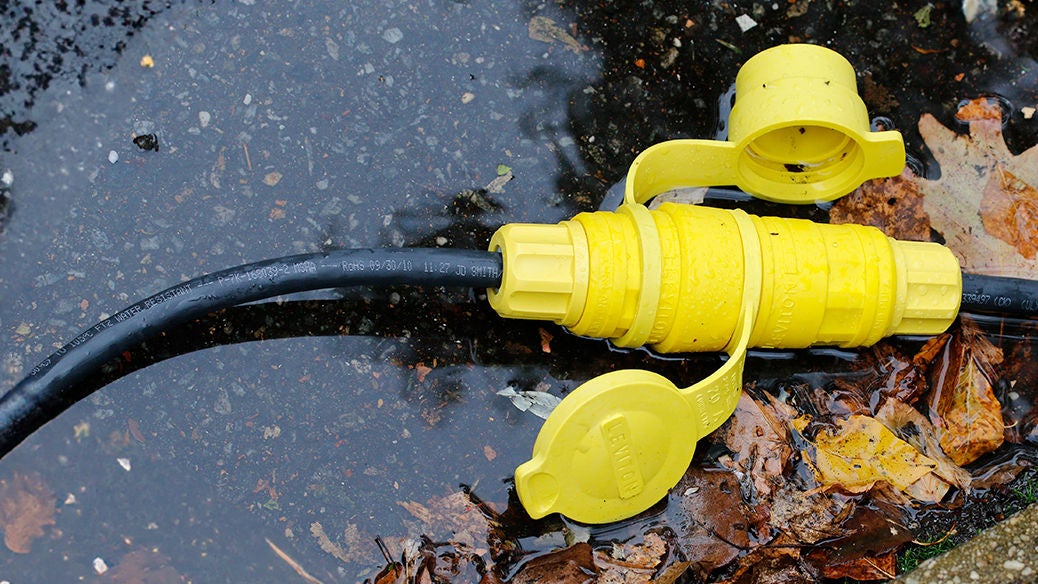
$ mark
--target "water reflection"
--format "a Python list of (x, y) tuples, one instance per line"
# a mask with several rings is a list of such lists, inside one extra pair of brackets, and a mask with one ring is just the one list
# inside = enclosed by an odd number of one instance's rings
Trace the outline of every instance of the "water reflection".
[[(948, 117), (959, 99), (990, 91), (1024, 105), (1035, 74), (1030, 15), (1001, 15), (992, 32), (968, 26), (950, 5), (934, 8), (932, 28), (918, 29), (908, 13), (883, 15), (866, 2), (832, 11), (817, 2), (714, 6), (665, 1), (637, 5), (447, 2), (349, 4), (311, 0), (277, 7), (247, 1), (174, 5), (140, 23), (133, 36), (115, 27), (120, 50), (87, 51), (91, 64), (77, 81), (32, 94), (35, 107), (12, 116), (2, 163), (15, 176), (10, 193), (16, 207), (1, 243), (0, 302), (6, 386), (58, 343), (136, 299), (193, 275), (252, 260), (335, 247), (412, 244), (482, 247), (496, 225), (513, 221), (556, 221), (596, 206), (639, 151), (663, 138), (715, 136), (721, 116), (715, 111), (741, 62), (762, 48), (788, 41), (818, 42), (846, 54), (857, 70), (870, 113), (892, 119), (921, 159), (928, 158), (914, 125), (924, 110)], [(236, 308), (173, 332), (135, 353), (121, 379), (49, 426), (0, 464), (0, 474), (38, 471), (59, 497), (57, 524), (28, 556), (9, 556), (3, 566), (23, 582), (89, 578), (97, 556), (114, 566), (139, 546), (160, 549), (179, 573), (203, 581), (283, 581), (298, 575), (268, 547), (267, 538), (325, 581), (352, 581), (379, 563), (373, 536), (403, 536), (410, 514), (397, 501), (425, 503), (465, 484), (499, 510), (508, 506), (508, 476), (529, 451), (540, 421), (522, 415), (494, 393), (509, 384), (563, 394), (593, 375), (616, 368), (646, 366), (685, 386), (717, 366), (718, 356), (660, 361), (645, 351), (612, 352), (601, 342), (574, 338), (547, 324), (500, 322), (480, 299), (451, 290), (323, 293), (302, 302)], [(780, 393), (807, 385), (825, 387), (827, 376), (850, 373), (852, 359), (844, 353), (818, 352), (752, 359), (747, 377)], [(537, 551), (558, 542), (559, 519), (530, 524), (512, 522), (519, 545)], [(347, 567), (320, 548), (311, 532), (316, 522), (340, 544), (367, 551)], [(532, 17), (549, 18), (588, 50), (529, 37)], [(719, 197), (709, 202), (769, 214), (823, 217), (818, 207), (792, 209)], [(600, 543), (665, 521), (660, 509), (636, 521), (594, 532)], [(1006, 131), (1016, 147), (1035, 143), (1036, 123), (1014, 114)], [(163, 141), (159, 153), (133, 146), (134, 134), (153, 132)], [(516, 177), (495, 193), (481, 193), (504, 165)], [(999, 61), (988, 47), (993, 36), (1009, 39), (1012, 58)], [(751, 14), (758, 26), (743, 33), (733, 19)], [(144, 54), (154, 57), (154, 69), (138, 65)], [(488, 198), (488, 206), (472, 204), (471, 193)], [(1027, 400), (1009, 402), (1023, 416)], [(705, 447), (700, 462), (717, 453)]]

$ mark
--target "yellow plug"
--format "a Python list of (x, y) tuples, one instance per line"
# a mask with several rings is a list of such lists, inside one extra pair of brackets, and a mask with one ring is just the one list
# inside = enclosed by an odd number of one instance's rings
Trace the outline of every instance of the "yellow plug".
[(500, 228), (489, 246), (502, 254), (504, 269), (501, 287), (488, 293), (491, 305), (503, 317), (551, 320), (581, 335), (608, 338), (624, 348), (648, 345), (661, 352), (727, 351), (731, 357), (713, 376), (681, 391), (661, 376), (642, 370), (617, 371), (593, 379), (567, 396), (546, 422), (536, 442), (533, 458), (515, 472), (519, 497), (533, 518), (557, 511), (583, 522), (606, 522), (628, 517), (656, 503), (680, 478), (692, 457), (696, 441), (716, 429), (733, 411), (741, 389), (741, 373), (747, 347), (800, 348), (821, 344), (853, 347), (870, 345), (891, 334), (940, 334), (956, 319), (961, 293), (961, 272), (954, 254), (939, 244), (892, 240), (874, 227), (818, 224), (804, 220), (754, 216), (738, 211), (666, 203), (651, 211), (640, 205), (625, 204), (616, 212), (584, 213), (556, 225), (512, 224)]
[(742, 373), (747, 347), (798, 348), (819, 344), (853, 347), (870, 345), (891, 334), (939, 334), (955, 320), (961, 295), (961, 275), (956, 258), (940, 244), (894, 241), (875, 228), (852, 225), (823, 225), (801, 220), (751, 216), (741, 211), (666, 204), (651, 212), (642, 203), (677, 187), (733, 185), (768, 200), (796, 203), (830, 200), (851, 191), (866, 179), (900, 174), (906, 157), (899, 132), (870, 132), (866, 109), (856, 92), (854, 71), (845, 59), (827, 48), (809, 45), (782, 45), (753, 56), (738, 73), (728, 141), (676, 140), (654, 145), (634, 160), (627, 176), (624, 203), (616, 213), (585, 213), (556, 225), (507, 224), (494, 235), (489, 247), (503, 255), (503, 284), (489, 293), (490, 304), (504, 317), (552, 320), (581, 335), (608, 338), (623, 348), (648, 345), (661, 352), (726, 351), (730, 357), (716, 373), (683, 390), (661, 376), (642, 370), (615, 371), (592, 379), (567, 396), (546, 421), (535, 444), (532, 459), (518, 468), (515, 477), (518, 495), (532, 518), (557, 511), (579, 521), (596, 523), (628, 518), (658, 502), (681, 477), (692, 458), (696, 441), (717, 428), (733, 412), (742, 387)]

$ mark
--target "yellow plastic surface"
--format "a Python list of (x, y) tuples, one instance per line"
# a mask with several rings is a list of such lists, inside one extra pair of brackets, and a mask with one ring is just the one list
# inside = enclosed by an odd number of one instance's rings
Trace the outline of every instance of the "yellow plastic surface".
[(873, 227), (817, 224), (803, 220), (752, 216), (740, 211), (666, 203), (651, 211), (640, 205), (625, 205), (617, 212), (585, 213), (555, 226), (512, 224), (499, 230), (490, 246), (503, 254), (505, 272), (501, 288), (490, 292), (491, 304), (503, 317), (552, 319), (578, 334), (604, 337), (625, 348), (648, 344), (660, 352), (725, 351), (731, 356), (717, 373), (683, 390), (656, 374), (638, 370), (612, 372), (589, 381), (567, 396), (546, 422), (536, 442), (533, 457), (516, 470), (517, 494), (535, 519), (556, 511), (586, 523), (613, 521), (636, 514), (660, 500), (682, 475), (691, 459), (696, 441), (718, 427), (734, 410), (740, 390), (746, 347), (800, 348), (820, 343), (848, 347), (869, 345), (890, 334), (936, 334), (946, 329), (956, 317), (961, 290), (959, 265), (949, 250), (937, 244), (895, 241)]
[[(719, 427), (733, 413), (742, 388), (742, 375), (759, 289), (760, 277), (743, 278), (742, 297), (749, 299), (736, 319), (734, 340), (724, 348), (731, 357), (712, 375), (688, 388), (679, 389), (667, 379), (646, 370), (622, 370), (603, 374), (581, 385), (561, 402), (544, 424), (535, 443), (532, 458), (518, 467), (515, 474), (517, 492), (530, 517), (537, 518), (556, 512), (586, 523), (605, 523), (631, 517), (661, 500), (682, 476), (691, 461), (697, 441)], [(743, 235), (752, 249), (756, 235), (745, 212), (733, 211), (733, 221), (744, 224)], [(752, 254), (746, 259), (745, 268), (752, 276), (761, 272), (760, 257)]]
[(854, 71), (850, 63), (836, 52), (816, 45), (793, 44), (774, 47), (759, 53), (745, 63), (736, 77), (736, 100), (729, 118), (728, 141), (677, 140), (660, 143), (643, 151), (631, 165), (627, 178), (625, 198), (628, 203), (643, 202), (660, 193), (680, 187), (734, 185), (758, 197), (779, 202), (804, 203), (832, 200), (851, 191), (867, 179), (900, 174), (906, 161), (901, 134), (895, 131), (871, 132), (867, 110), (857, 93)]
[(533, 458), (516, 469), (517, 494), (533, 518), (557, 512), (582, 522), (599, 523), (630, 517), (662, 499), (682, 475), (692, 458), (696, 441), (718, 427), (735, 411), (747, 347), (798, 348), (822, 343), (847, 347), (869, 345), (891, 334), (935, 334), (944, 331), (956, 317), (961, 295), (961, 272), (952, 252), (937, 244), (895, 241), (873, 227), (817, 224), (802, 220), (750, 216), (741, 211), (668, 204), (650, 212), (641, 203), (677, 187), (735, 185), (762, 198), (789, 203), (829, 200), (846, 193), (867, 179), (901, 173), (905, 151), (898, 132), (872, 133), (850, 63), (826, 48), (808, 45), (784, 45), (764, 52), (747, 61), (736, 79), (737, 100), (729, 120), (729, 141), (681, 140), (662, 143), (645, 150), (630, 167), (624, 203), (616, 213), (584, 213), (557, 225), (506, 225), (494, 235), (490, 247), (503, 255), (504, 275), (500, 289), (488, 291), (491, 304), (504, 317), (554, 320), (581, 335), (608, 338), (622, 348), (649, 345), (660, 352), (725, 351), (731, 356), (713, 375), (683, 390), (651, 371), (616, 371), (592, 379), (567, 396), (547, 420), (534, 446)]

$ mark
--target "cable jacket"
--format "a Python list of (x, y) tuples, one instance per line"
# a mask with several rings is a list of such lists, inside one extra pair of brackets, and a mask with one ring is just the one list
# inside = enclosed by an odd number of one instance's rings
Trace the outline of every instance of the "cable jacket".
[(965, 312), (1033, 318), (1038, 314), (1038, 281), (1025, 279), (979, 275), (962, 273), (962, 300), (960, 311)]
[(32, 433), (96, 389), (84, 383), (105, 365), (125, 352), (171, 328), (221, 309), (282, 295), (314, 290), (364, 285), (420, 285), (495, 288), (501, 284), (502, 263), (499, 254), (483, 251), (425, 248), (392, 248), (388, 249), (356, 249), (297, 255), (249, 264), (207, 275), (181, 283), (137, 303), (84, 331), (34, 368), (27, 376), (0, 399), (0, 457), (5, 455)]

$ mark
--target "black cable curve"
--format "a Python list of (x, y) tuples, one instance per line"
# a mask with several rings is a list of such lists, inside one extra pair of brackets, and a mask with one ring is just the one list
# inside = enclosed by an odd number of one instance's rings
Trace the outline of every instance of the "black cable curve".
[(989, 314), (1033, 318), (1038, 314), (1038, 281), (1018, 278), (977, 275), (963, 272), (962, 277), (962, 300), (959, 311)]
[(0, 399), (0, 457), (4, 456), (35, 431), (96, 389), (83, 383), (103, 366), (131, 348), (172, 327), (206, 315), (216, 310), (287, 294), (313, 290), (363, 285), (418, 285), (493, 288), (500, 286), (503, 263), (499, 254), (485, 251), (425, 248), (390, 248), (386, 249), (353, 249), (291, 256), (248, 264), (189, 280), (132, 305), (86, 330), (42, 362)]

